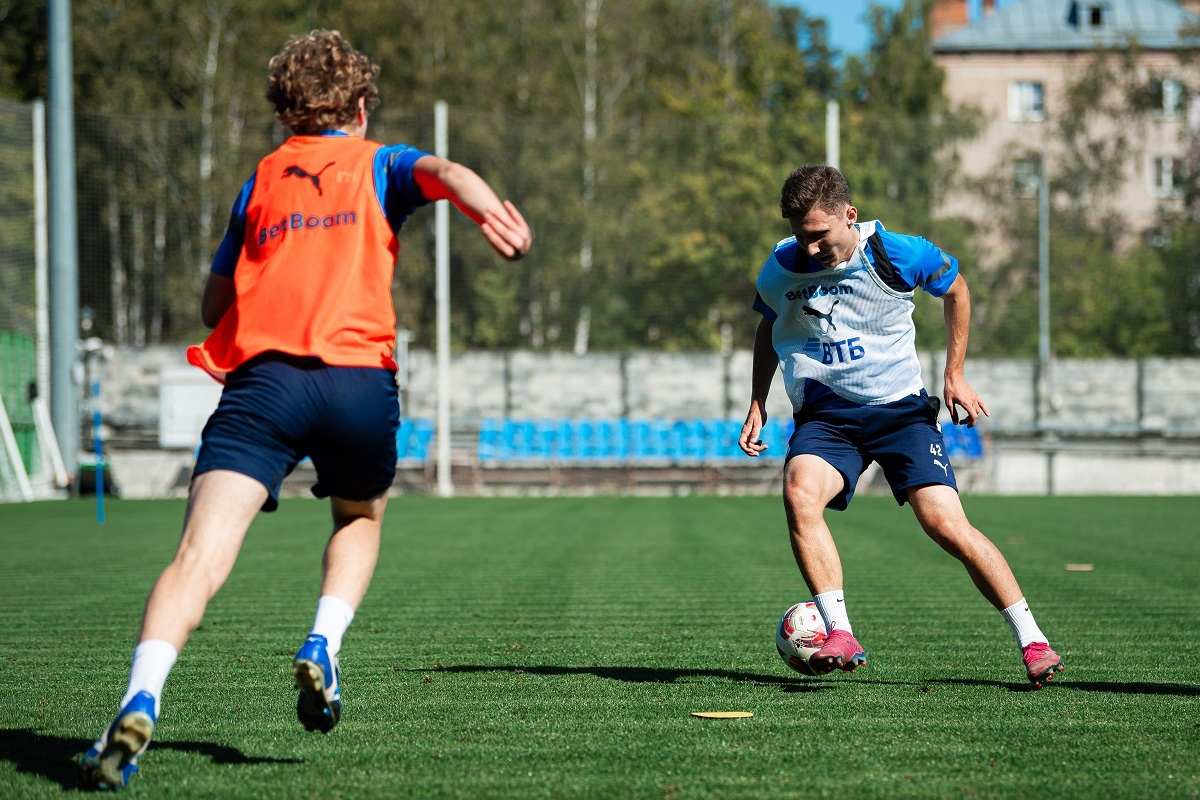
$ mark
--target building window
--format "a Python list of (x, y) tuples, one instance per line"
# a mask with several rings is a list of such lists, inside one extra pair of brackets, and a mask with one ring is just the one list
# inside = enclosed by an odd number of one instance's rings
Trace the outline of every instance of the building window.
[(1073, 0), (1068, 6), (1068, 11), (1066, 20), (1068, 25), (1075, 30), (1083, 29), (1093, 31), (1106, 27), (1109, 17), (1109, 7), (1107, 3), (1087, 2), (1082, 3), (1077, 0)]
[(1181, 82), (1171, 79), (1154, 79), (1149, 86), (1151, 110), (1156, 116), (1177, 118), (1183, 116), (1184, 106), (1184, 90)]
[(1026, 198), (1037, 197), (1041, 180), (1041, 159), (1036, 156), (1017, 158), (1013, 165), (1013, 173), (1014, 191), (1016, 196)]
[(1011, 121), (1040, 121), (1044, 119), (1043, 84), (1039, 82), (1015, 82), (1009, 85), (1009, 116)]
[(1152, 179), (1152, 190), (1154, 195), (1160, 197), (1176, 196), (1182, 194), (1185, 182), (1184, 169), (1184, 159), (1175, 157), (1156, 157), (1153, 162)]

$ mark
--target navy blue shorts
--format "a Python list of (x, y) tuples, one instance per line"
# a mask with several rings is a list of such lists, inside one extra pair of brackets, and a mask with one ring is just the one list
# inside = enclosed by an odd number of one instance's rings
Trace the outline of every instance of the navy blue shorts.
[(844, 489), (828, 503), (827, 508), (845, 510), (853, 496), (858, 478), (873, 460), (879, 463), (899, 504), (907, 502), (907, 490), (915, 486), (941, 484), (958, 489), (937, 421), (938, 404), (923, 391), (918, 395), (913, 395), (891, 403), (875, 406), (802, 409), (794, 415), (795, 429), (789, 443), (787, 460), (802, 454), (816, 455), (835, 467), (844, 477)]
[(318, 481), (311, 491), (318, 497), (334, 497), (354, 501), (366, 501), (388, 490), (394, 479), (397, 456), (396, 434), (399, 423), (398, 392), (394, 372), (380, 368), (328, 366), (319, 360), (272, 353), (256, 357), (229, 374), (218, 407), (206, 423), (194, 471), (195, 476), (213, 470), (230, 470), (260, 481), (270, 492), (262, 510), (275, 511), (282, 481), (305, 456), (312, 458)]

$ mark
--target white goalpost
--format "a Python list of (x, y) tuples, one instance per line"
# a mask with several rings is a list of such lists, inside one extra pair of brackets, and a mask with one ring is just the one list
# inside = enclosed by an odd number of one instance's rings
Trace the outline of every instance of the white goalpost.
[[(13, 360), (8, 366), (18, 370), (2, 382), (9, 391), (8, 397), (0, 393), (0, 502), (24, 501), (67, 497), (70, 480), (53, 426), (45, 394), (50, 387), (47, 194), (44, 102), (38, 101), (32, 105), (31, 131), (32, 137), (33, 207), (33, 271), (34, 331), (27, 331), (18, 323), (14, 335), (33, 333), (28, 352), (34, 367), (27, 373), (20, 367), (24, 362), (23, 350), (19, 348), (15, 357), (10, 349), (3, 358)], [(33, 388), (27, 393), (20, 389), (27, 381)], [(19, 262), (15, 268), (24, 269)]]
[(31, 503), (35, 498), (32, 485), (21, 455), (2, 394), (0, 394), (0, 500), (18, 500)]
[(4, 397), (0, 393), (0, 502), (31, 502), (35, 500), (64, 498), (70, 481), (50, 420), (49, 411), (41, 397), (31, 401), (35, 431), (36, 455), (32, 469), (27, 468), (19, 446)]

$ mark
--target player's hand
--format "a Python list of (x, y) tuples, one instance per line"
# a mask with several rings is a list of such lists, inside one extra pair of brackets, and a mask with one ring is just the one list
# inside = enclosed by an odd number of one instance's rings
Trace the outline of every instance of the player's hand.
[[(974, 427), (980, 415), (990, 416), (986, 406), (962, 376), (946, 376), (943, 396), (953, 424), (964, 424), (969, 427)], [(960, 406), (962, 412), (960, 421)]]
[(756, 402), (752, 404), (746, 420), (741, 430), (738, 442), (740, 448), (750, 457), (757, 457), (764, 451), (768, 449), (768, 445), (764, 444), (760, 437), (761, 431), (767, 419), (767, 412)]
[(503, 258), (509, 261), (517, 261), (529, 252), (532, 244), (532, 235), (528, 224), (512, 202), (505, 199), (502, 210), (486, 210), (480, 226), (483, 234), (495, 251)]

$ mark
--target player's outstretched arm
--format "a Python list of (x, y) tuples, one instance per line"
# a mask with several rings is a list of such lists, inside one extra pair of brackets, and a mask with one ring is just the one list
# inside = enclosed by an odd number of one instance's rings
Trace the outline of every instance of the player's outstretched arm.
[(778, 357), (773, 347), (772, 336), (773, 323), (763, 317), (756, 331), (752, 367), (752, 397), (748, 414), (740, 434), (738, 443), (740, 448), (750, 457), (757, 457), (769, 447), (762, 442), (760, 434), (768, 416), (765, 405), (778, 362)]
[(946, 364), (944, 375), (944, 391), (943, 396), (953, 424), (960, 424), (959, 407), (963, 411), (962, 422), (970, 427), (974, 426), (980, 414), (990, 416), (986, 406), (966, 380), (964, 375), (967, 344), (970, 322), (970, 294), (966, 281), (960, 274), (943, 297), (947, 341)]
[(414, 165), (414, 177), (424, 196), (430, 200), (449, 199), (467, 216), (480, 225), (481, 232), (496, 252), (506, 260), (515, 261), (527, 254), (532, 244), (532, 235), (528, 225), (513, 203), (500, 200), (488, 184), (472, 170), (460, 164), (435, 156), (426, 156), (419, 158)]

